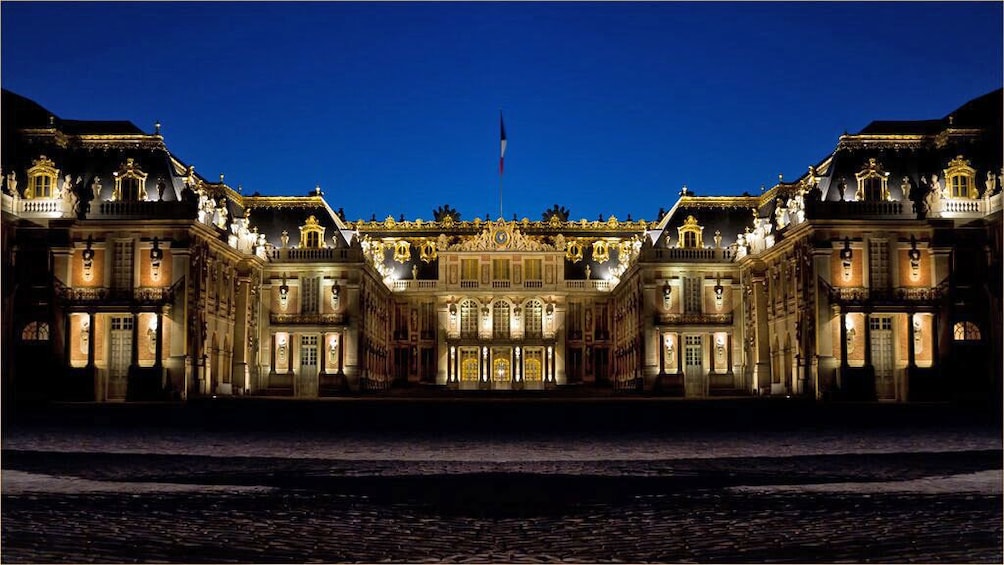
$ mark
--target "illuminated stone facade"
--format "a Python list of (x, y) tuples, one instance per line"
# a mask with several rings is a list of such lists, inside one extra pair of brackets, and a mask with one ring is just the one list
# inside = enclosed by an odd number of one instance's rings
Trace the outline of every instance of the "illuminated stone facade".
[(671, 209), (651, 221), (613, 218), (573, 220), (558, 206), (536, 219), (466, 219), (447, 206), (434, 211), (434, 219), (349, 221), (331, 208), (318, 188), (300, 197), (245, 195), (220, 180), (211, 182), (169, 152), (159, 132), (144, 133), (130, 123), (60, 120), (27, 99), (4, 91), (3, 217), (3, 378), (7, 398), (116, 401), (220, 395), (273, 395), (306, 398), (397, 388), (432, 390), (551, 390), (584, 387), (701, 398), (718, 395), (792, 395), (908, 401), (1001, 391), (1001, 92), (977, 99), (938, 121), (874, 122), (859, 133), (842, 135), (835, 150), (801, 177), (753, 195), (700, 197), (683, 188)]

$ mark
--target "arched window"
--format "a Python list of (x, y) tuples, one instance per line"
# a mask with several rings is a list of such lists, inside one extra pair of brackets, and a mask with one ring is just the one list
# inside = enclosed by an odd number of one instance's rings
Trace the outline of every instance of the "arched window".
[(497, 339), (508, 339), (510, 336), (510, 305), (504, 300), (496, 300), (493, 305), (493, 336)]
[(525, 335), (529, 338), (540, 338), (542, 335), (542, 305), (540, 301), (536, 300), (531, 300), (526, 305), (524, 311)]
[(22, 341), (49, 341), (49, 327), (48, 323), (39, 321), (32, 321), (24, 327), (21, 333), (21, 337)]
[(460, 312), (461, 338), (476, 338), (478, 334), (478, 308), (477, 303), (473, 300), (469, 299), (462, 302), (460, 306)]
[(945, 188), (946, 196), (950, 198), (965, 198), (974, 199), (978, 197), (978, 190), (975, 184), (975, 169), (971, 167), (968, 160), (964, 159), (962, 155), (959, 155), (948, 163), (948, 168), (944, 170), (946, 186)]
[(968, 321), (954, 323), (954, 341), (979, 341), (981, 338), (979, 327), (975, 323)]
[(41, 155), (38, 159), (33, 161), (33, 167), (27, 170), (28, 180), (28, 187), (25, 193), (25, 197), (29, 199), (50, 198), (55, 198), (54, 189), (59, 172), (54, 166), (54, 162), (45, 156)]
[(697, 247), (697, 237), (695, 233), (691, 232), (686, 232), (682, 235), (684, 236), (683, 243), (683, 247)]

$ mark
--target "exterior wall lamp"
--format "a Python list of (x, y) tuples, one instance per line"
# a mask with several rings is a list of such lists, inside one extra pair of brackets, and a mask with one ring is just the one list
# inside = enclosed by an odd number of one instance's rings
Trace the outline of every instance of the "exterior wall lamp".
[(151, 269), (151, 275), (154, 280), (159, 280), (161, 264), (164, 256), (164, 253), (160, 246), (158, 237), (154, 237), (151, 250), (150, 249)]
[(286, 273), (283, 273), (282, 278), (282, 282), (279, 288), (280, 306), (283, 311), (287, 310), (288, 305), (288, 301), (289, 287), (287, 283), (287, 278)]
[(842, 263), (842, 277), (845, 282), (851, 280), (851, 272), (853, 252), (850, 246), (850, 242), (848, 237), (845, 237), (844, 246), (839, 255)]
[(911, 271), (910, 274), (910, 278), (913, 282), (919, 280), (920, 276), (920, 263), (921, 253), (917, 248), (917, 242), (915, 236), (911, 236), (911, 248), (908, 253)]
[(83, 269), (83, 276), (84, 280), (90, 282), (93, 277), (93, 261), (95, 253), (92, 247), (93, 243), (93, 238), (89, 235), (86, 241), (86, 246), (82, 253)]

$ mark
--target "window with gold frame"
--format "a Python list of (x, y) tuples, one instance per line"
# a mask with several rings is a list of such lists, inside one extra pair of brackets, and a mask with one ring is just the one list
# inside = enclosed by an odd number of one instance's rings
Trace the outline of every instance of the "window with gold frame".
[(113, 173), (115, 185), (113, 191), (113, 200), (118, 201), (129, 201), (146, 200), (147, 196), (145, 186), (148, 174), (142, 171), (133, 158), (127, 158), (125, 163), (120, 167), (119, 171)]
[(314, 215), (310, 215), (303, 226), (299, 226), (301, 247), (310, 248), (318, 248), (323, 247), (325, 228), (319, 224), (318, 220)]
[(703, 247), (703, 226), (698, 225), (696, 218), (692, 215), (688, 215), (682, 226), (678, 227), (679, 246), (686, 248), (699, 248)]
[(59, 170), (55, 168), (53, 160), (48, 159), (45, 155), (41, 155), (38, 159), (33, 161), (33, 166), (27, 171), (28, 181), (28, 188), (25, 194), (25, 198), (31, 199), (48, 198), (53, 198)]
[(944, 170), (944, 176), (946, 184), (945, 189), (945, 196), (950, 198), (967, 199), (974, 199), (978, 198), (978, 191), (975, 181), (975, 169), (971, 167), (968, 160), (964, 159), (962, 155), (959, 155), (948, 163), (948, 168)]
[(890, 194), (888, 188), (888, 181), (889, 173), (885, 171), (880, 163), (874, 158), (869, 158), (867, 163), (861, 171), (855, 173), (858, 185), (855, 195), (855, 200), (878, 201), (890, 200)]

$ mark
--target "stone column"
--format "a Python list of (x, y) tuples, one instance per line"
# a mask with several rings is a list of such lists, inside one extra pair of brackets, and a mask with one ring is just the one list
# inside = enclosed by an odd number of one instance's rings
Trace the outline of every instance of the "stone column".
[(908, 311), (906, 315), (907, 317), (907, 329), (908, 363), (908, 368), (912, 369), (916, 368), (915, 347), (915, 333), (913, 321), (914, 315), (913, 311)]
[(931, 314), (932, 325), (931, 323), (932, 343), (932, 367), (940, 367), (939, 343), (940, 339), (939, 322), (938, 315), (936, 312)]
[(733, 371), (733, 362), (732, 339), (732, 334), (730, 331), (726, 336), (727, 367), (727, 372), (732, 375)]
[(770, 391), (772, 381), (771, 370), (769, 330), (766, 317), (768, 305), (765, 274), (754, 275), (752, 279), (753, 287), (753, 293), (755, 325), (755, 344), (754, 348), (755, 364), (754, 373), (758, 390), (765, 390)]
[(676, 350), (677, 370), (677, 374), (683, 374), (683, 368), (684, 344), (684, 338), (682, 333), (676, 333)]
[(139, 342), (138, 337), (139, 323), (138, 312), (133, 311), (132, 316), (133, 323), (132, 334), (131, 357), (131, 367), (138, 367), (138, 356)]
[(72, 325), (73, 313), (66, 312), (64, 316), (65, 323), (64, 330), (65, 337), (64, 338), (64, 361), (68, 370), (72, 367), (71, 358), (72, 350), (71, 346), (72, 334)]
[(871, 336), (870, 319), (871, 313), (864, 313), (864, 340), (865, 366), (867, 367), (872, 365)]
[(158, 371), (162, 369), (163, 343), (164, 327), (163, 312), (161, 308), (158, 308), (156, 315), (156, 326), (155, 359), (154, 366)]
[(848, 366), (847, 328), (847, 315), (846, 311), (841, 311), (839, 319), (840, 328), (840, 366), (841, 370), (846, 370)]
[(248, 359), (248, 346), (249, 342), (248, 329), (248, 316), (250, 297), (251, 279), (250, 275), (242, 275), (237, 278), (238, 283), (236, 300), (236, 312), (234, 328), (234, 336), (232, 352), (232, 379), (233, 387), (246, 393), (250, 389)]

